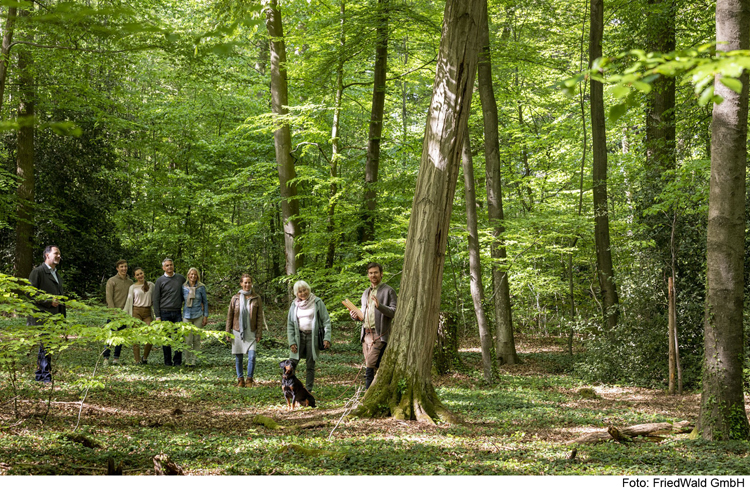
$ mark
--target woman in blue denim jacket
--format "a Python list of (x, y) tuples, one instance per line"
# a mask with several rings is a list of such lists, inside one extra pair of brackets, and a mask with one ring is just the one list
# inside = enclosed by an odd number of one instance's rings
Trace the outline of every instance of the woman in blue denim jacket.
[[(206, 289), (205, 285), (200, 280), (200, 272), (195, 268), (190, 268), (187, 274), (187, 279), (182, 288), (184, 305), (183, 306), (183, 322), (192, 324), (201, 329), (207, 323), (208, 313), (208, 305)], [(197, 331), (188, 333), (185, 337), (185, 362), (187, 367), (194, 367), (196, 363), (196, 356), (195, 352), (200, 350), (200, 333)]]

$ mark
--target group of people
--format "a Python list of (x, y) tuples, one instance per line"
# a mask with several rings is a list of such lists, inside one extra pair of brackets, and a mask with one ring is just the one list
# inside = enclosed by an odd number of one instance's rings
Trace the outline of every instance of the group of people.
[[(108, 279), (106, 286), (107, 307), (123, 310), (149, 325), (154, 321), (183, 322), (202, 328), (207, 323), (209, 311), (206, 287), (201, 281), (200, 272), (195, 268), (189, 268), (186, 278), (174, 271), (174, 262), (168, 257), (162, 261), (163, 274), (154, 282), (147, 281), (143, 268), (133, 269), (134, 282), (128, 275), (128, 262), (120, 259), (115, 265), (117, 274)], [(310, 392), (314, 388), (315, 364), (319, 357), (318, 339), (322, 336), (323, 350), (331, 347), (331, 320), (324, 302), (313, 294), (308, 283), (300, 279), (293, 286), (294, 298), (289, 309), (287, 320), (287, 336), (289, 347), (289, 357), (297, 363), (304, 358), (306, 365), (306, 387)], [(252, 276), (244, 273), (240, 279), (239, 290), (230, 300), (225, 327), (234, 357), (238, 387), (253, 387), (257, 345), (261, 340), (264, 323), (262, 297), (254, 290)], [(382, 265), (371, 262), (366, 269), (370, 285), (361, 296), (361, 314), (350, 309), (352, 319), (362, 322), (360, 340), (366, 365), (365, 384), (368, 389), (372, 383), (386, 348), (397, 301), (394, 289), (382, 282)], [(32, 286), (52, 296), (63, 296), (63, 283), (58, 271), (61, 255), (58, 246), (50, 245), (44, 249), (44, 263), (32, 270), (29, 279)], [(200, 331), (189, 331), (185, 337), (185, 366), (192, 367), (196, 365), (196, 353), (200, 348)], [(51, 358), (41, 343), (37, 359), (36, 381), (51, 382)], [(57, 299), (36, 301), (37, 308), (48, 313), (66, 316), (65, 305)], [(163, 345), (164, 365), (179, 366), (184, 362), (182, 352)], [(132, 346), (136, 364), (146, 364), (153, 345), (145, 343), (142, 356), (139, 343)], [(103, 352), (105, 365), (118, 364), (123, 345), (116, 345), (113, 353), (108, 345)], [(28, 325), (40, 325), (41, 319), (30, 316)], [(247, 355), (247, 368), (242, 364)]]

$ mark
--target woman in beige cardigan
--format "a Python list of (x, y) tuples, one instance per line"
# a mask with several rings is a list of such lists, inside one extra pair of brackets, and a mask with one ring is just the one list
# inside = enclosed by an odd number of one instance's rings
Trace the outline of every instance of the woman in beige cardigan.
[[(256, 344), (261, 340), (263, 323), (263, 311), (261, 298), (253, 289), (253, 280), (249, 274), (243, 274), (240, 283), (240, 290), (231, 298), (226, 321), (226, 331), (234, 336), (232, 347), (232, 353), (235, 357), (235, 363), (238, 387), (252, 387), (256, 355)], [(247, 370), (247, 380), (243, 376), (243, 357), (246, 353), (248, 357)], [(227, 337), (227, 342), (231, 338)]]
[[(145, 281), (145, 273), (143, 269), (139, 267), (134, 270), (134, 276), (137, 282), (130, 286), (124, 309), (128, 314), (143, 321), (148, 325), (153, 321), (153, 309), (152, 296), (154, 283)], [(152, 343), (145, 343), (144, 348), (143, 357), (140, 356), (140, 344), (137, 343), (133, 345), (134, 360), (138, 364), (147, 364), (147, 360), (152, 347)]]

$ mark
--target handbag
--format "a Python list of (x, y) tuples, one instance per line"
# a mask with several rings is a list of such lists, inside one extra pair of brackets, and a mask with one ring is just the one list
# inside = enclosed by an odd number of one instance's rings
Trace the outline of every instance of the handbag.
[[(317, 335), (316, 339), (317, 341), (317, 349), (321, 351), (326, 350), (325, 345), (324, 347), (325, 328), (323, 324), (319, 323)], [(319, 313), (316, 313), (316, 320), (320, 321)]]

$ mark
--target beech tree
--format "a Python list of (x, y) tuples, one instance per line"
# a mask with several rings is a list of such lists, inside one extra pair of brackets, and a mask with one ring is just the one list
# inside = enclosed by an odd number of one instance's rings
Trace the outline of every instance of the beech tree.
[(378, 0), (378, 25), (376, 35), (376, 53), (375, 64), (373, 72), (374, 76), (367, 156), (365, 168), (365, 215), (362, 234), (362, 242), (374, 241), (375, 221), (375, 214), (377, 207), (377, 195), (373, 185), (377, 183), (380, 161), (381, 139), (383, 128), (383, 121), (386, 90), (386, 81), (388, 57), (388, 16), (389, 0)]
[(381, 413), (382, 405), (387, 405), (388, 413), (397, 418), (432, 422), (438, 418), (450, 418), (451, 414), (441, 403), (435, 392), (431, 378), (433, 348), (437, 332), (443, 272), (450, 219), (469, 113), (479, 47), (478, 38), (487, 4), (482, 0), (447, 0), (437, 66), (419, 170), (409, 223), (399, 301), (387, 350), (375, 380), (355, 415), (373, 415)]
[[(18, 51), (18, 70), (21, 99), (18, 106), (18, 120), (20, 125), (17, 136), (16, 167), (16, 174), (20, 183), (17, 188), (17, 213), (15, 231), (15, 250), (14, 263), (15, 275), (27, 279), (33, 267), (33, 248), (35, 183), (34, 149), (35, 127), (35, 100), (33, 70), (33, 61), (30, 51), (25, 48)], [(22, 10), (19, 15), (23, 18), (28, 18), (30, 14), (28, 10)], [(12, 35), (12, 24), (9, 17), (8, 25), (11, 29), (6, 32), (8, 36)]]
[(485, 382), (492, 383), (492, 365), (491, 356), (492, 340), (489, 328), (489, 323), (483, 306), (484, 292), (478, 235), (477, 215), (474, 172), (470, 141), (468, 132), (465, 136), (462, 159), (463, 167), (467, 225), (467, 236), (470, 271), (470, 290), (477, 321), (482, 353), (482, 368)]
[[(612, 329), (617, 324), (618, 316), (617, 306), (618, 298), (614, 278), (609, 227), (609, 217), (607, 187), (607, 160), (606, 129), (604, 112), (603, 83), (592, 78), (590, 85), (591, 101), (591, 117), (593, 160), (593, 190), (597, 270), (602, 300), (602, 305), (607, 329)], [(590, 26), (589, 59), (591, 65), (602, 56), (602, 41), (604, 25), (604, 0), (590, 0)]]
[(294, 161), (291, 155), (292, 147), (291, 135), (289, 124), (284, 120), (284, 116), (288, 114), (288, 91), (286, 61), (286, 54), (281, 13), (278, 8), (276, 0), (271, 0), (269, 6), (266, 10), (266, 25), (270, 39), (272, 111), (278, 123), (274, 133), (274, 141), (280, 188), (286, 265), (286, 275), (297, 273), (299, 246), (297, 242), (300, 232), (298, 220), (299, 212), (299, 204), (297, 200), (297, 189), (292, 181), (296, 178)]
[[(707, 241), (707, 285), (704, 332), (704, 358), (699, 429), (703, 438), (709, 440), (750, 439), (750, 427), (745, 410), (743, 386), (744, 337), (743, 320), (744, 292), (745, 219), (748, 101), (748, 75), (746, 70), (739, 79), (742, 85), (740, 93), (726, 86), (720, 74), (714, 79), (715, 93), (724, 100), (714, 105), (713, 114), (711, 148), (711, 168)], [(716, 29), (717, 51), (747, 50), (750, 46), (750, 0), (718, 0), (716, 7)]]
[[(493, 228), (493, 241), (491, 245), (493, 298), (495, 321), (495, 357), (498, 365), (518, 363), (513, 332), (512, 315), (510, 297), (510, 289), (507, 266), (501, 264), (506, 261), (507, 254), (503, 239), (504, 227), (504, 219), (502, 195), (502, 181), (500, 167), (498, 123), (498, 111), (492, 81), (492, 71), (489, 34), (489, 16), (485, 16), (480, 35), (482, 51), (478, 63), (478, 86), (483, 115), (486, 174), (487, 209), (490, 222)], [(506, 39), (510, 30), (504, 29), (503, 35)]]

